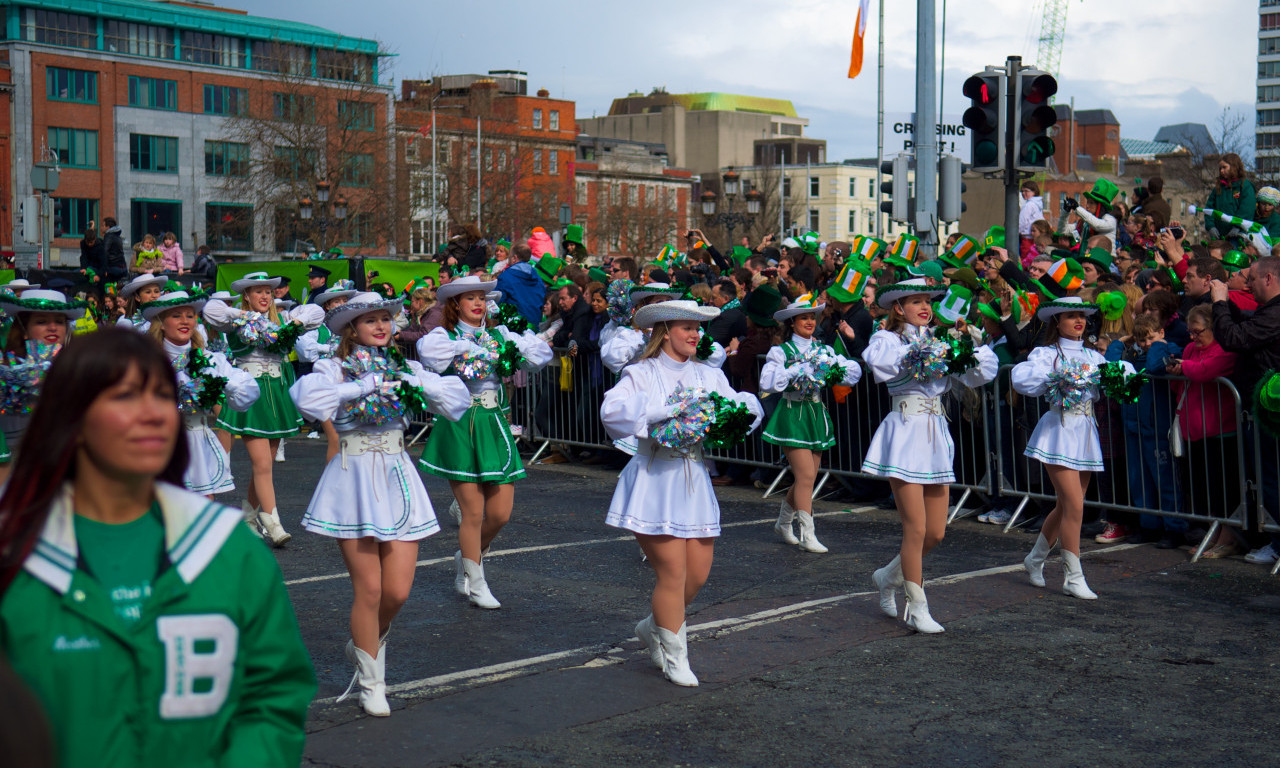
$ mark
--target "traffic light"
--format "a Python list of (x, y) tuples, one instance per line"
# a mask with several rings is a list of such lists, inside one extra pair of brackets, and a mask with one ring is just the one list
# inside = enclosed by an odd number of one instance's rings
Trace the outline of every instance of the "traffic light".
[(62, 206), (58, 200), (53, 200), (53, 238), (60, 238), (64, 236)]
[(943, 155), (939, 161), (939, 179), (938, 218), (942, 221), (958, 221), (967, 207), (963, 200), (963, 194), (966, 190), (966, 186), (963, 181), (963, 165), (961, 159), (953, 155)]
[(971, 102), (971, 106), (963, 113), (962, 122), (970, 133), (972, 153), (972, 170), (984, 173), (1002, 172), (1005, 168), (1005, 124), (1006, 118), (1005, 101), (1001, 98), (1004, 73), (999, 70), (989, 70), (970, 76), (963, 85), (963, 93)]
[(40, 229), (40, 214), (41, 198), (32, 195), (26, 197), (20, 203), (20, 208), (22, 227), (22, 237), (25, 242), (32, 244), (41, 242)]
[(881, 192), (888, 198), (880, 203), (881, 212), (888, 213), (892, 221), (905, 222), (909, 221), (909, 184), (908, 180), (909, 156), (903, 152), (891, 160), (884, 161), (881, 166), (882, 173), (889, 178), (881, 183)]
[(1056, 113), (1050, 101), (1058, 89), (1057, 81), (1052, 75), (1039, 70), (1027, 69), (1018, 74), (1018, 117), (1015, 150), (1017, 154), (1015, 164), (1016, 170), (1036, 172), (1045, 170), (1055, 153), (1055, 143), (1048, 133), (1057, 121)]

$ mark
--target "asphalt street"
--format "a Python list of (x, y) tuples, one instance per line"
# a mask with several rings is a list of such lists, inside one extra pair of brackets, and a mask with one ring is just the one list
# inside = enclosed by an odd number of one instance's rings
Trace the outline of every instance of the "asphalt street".
[[(302, 531), (298, 523), (323, 466), (323, 442), (296, 438), (286, 445), (288, 461), (275, 465), (282, 518), (295, 539), (277, 553), (321, 686), (309, 719), (305, 766), (744, 766), (1275, 765), (1277, 634), (1280, 630), (1280, 581), (1241, 559), (1189, 562), (1189, 551), (1086, 544), (1083, 567), (1100, 600), (1088, 603), (1061, 595), (1061, 563), (1050, 559), (1047, 590), (1030, 587), (1019, 564), (1033, 539), (972, 520), (957, 521), (925, 567), (932, 615), (947, 627), (944, 635), (919, 636), (879, 613), (869, 574), (894, 555), (900, 534), (895, 512), (819, 502), (817, 531), (830, 554), (812, 555), (781, 543), (771, 529), (778, 505), (753, 488), (720, 488), (724, 530), (708, 584), (690, 610), (690, 660), (702, 686), (688, 690), (665, 682), (633, 636), (634, 624), (647, 613), (652, 577), (630, 535), (602, 524), (616, 473), (575, 464), (535, 467), (517, 487), (515, 513), (486, 562), (486, 576), (503, 609), (476, 610), (452, 590), (456, 527), (446, 513), (451, 498), (445, 481), (425, 477), (444, 530), (422, 544), (413, 594), (388, 637), (387, 676), (393, 711), (389, 718), (366, 718), (353, 698), (336, 704), (352, 673), (344, 658), (350, 588), (334, 542)], [(232, 451), (238, 480), (248, 478), (247, 458), (238, 444)]]

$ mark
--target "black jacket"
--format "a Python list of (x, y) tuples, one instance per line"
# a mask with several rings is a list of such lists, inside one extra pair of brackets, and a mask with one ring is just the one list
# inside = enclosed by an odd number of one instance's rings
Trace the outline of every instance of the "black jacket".
[(564, 320), (563, 324), (552, 339), (552, 346), (557, 348), (568, 347), (571, 340), (584, 348), (584, 352), (592, 349), (593, 343), (590, 338), (593, 315), (590, 306), (584, 297), (579, 297), (571, 308), (568, 313), (563, 315)]
[(1212, 306), (1214, 338), (1223, 349), (1238, 354), (1234, 374), (1230, 377), (1245, 401), (1252, 397), (1254, 388), (1261, 377), (1269, 370), (1280, 370), (1280, 295), (1258, 307), (1251, 317), (1247, 316), (1229, 301), (1214, 302)]
[(106, 279), (107, 263), (105, 245), (103, 239), (97, 239), (90, 245), (83, 238), (80, 243), (80, 269), (85, 270), (92, 269), (97, 275), (99, 280)]
[(122, 231), (118, 225), (110, 228), (104, 233), (103, 240), (105, 250), (107, 271), (114, 277), (122, 276), (127, 274), (128, 268), (125, 260)]
[[(852, 303), (842, 315), (830, 314), (820, 326), (818, 336), (823, 343), (834, 346), (837, 339), (841, 339), (850, 357), (861, 357), (866, 348), (873, 333), (873, 320), (863, 301), (859, 300)], [(848, 323), (853, 329), (855, 337), (851, 340), (842, 336), (839, 330), (840, 321)]]
[(745, 337), (748, 331), (746, 317), (742, 309), (737, 307), (724, 311), (708, 323), (707, 332), (715, 342), (727, 348), (732, 339)]

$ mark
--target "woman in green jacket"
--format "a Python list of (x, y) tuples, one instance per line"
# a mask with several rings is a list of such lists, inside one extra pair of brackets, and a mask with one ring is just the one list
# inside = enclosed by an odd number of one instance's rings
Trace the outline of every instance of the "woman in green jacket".
[[(1205, 207), (1224, 214), (1244, 219), (1252, 220), (1256, 212), (1255, 190), (1251, 182), (1246, 178), (1242, 159), (1235, 153), (1226, 153), (1219, 161), (1219, 176), (1207, 199)], [(1232, 226), (1224, 224), (1212, 216), (1205, 215), (1205, 227), (1212, 239), (1223, 239), (1229, 237)]]
[(180, 439), (176, 376), (160, 348), (138, 333), (115, 328), (99, 331), (62, 352), (51, 367), (10, 483), (0, 498), (0, 651), (41, 701), (53, 729), (61, 766), (297, 766), (303, 749), (305, 712), (317, 686), (276, 561), (242, 523), (241, 514), (181, 488), (187, 457), (186, 440)]

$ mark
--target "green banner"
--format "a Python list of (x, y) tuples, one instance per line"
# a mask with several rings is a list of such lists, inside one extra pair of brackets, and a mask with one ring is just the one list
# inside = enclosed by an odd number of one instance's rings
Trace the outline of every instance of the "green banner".
[(13, 281), (16, 275), (16, 271), (11, 269), (0, 270), (0, 284), (6, 284)]
[[(326, 259), (315, 261), (288, 261), (250, 262), (230, 264), (219, 264), (217, 269), (216, 290), (231, 290), (231, 283), (251, 273), (264, 272), (271, 276), (286, 276), (290, 278), (289, 295), (294, 301), (304, 302), (308, 289), (306, 275), (312, 266), (320, 266), (331, 272), (326, 285), (331, 285), (337, 280), (350, 278), (351, 268), (350, 261), (343, 259)], [(389, 262), (394, 264), (403, 262)]]
[[(438, 282), (440, 263), (423, 261), (410, 262), (398, 260), (380, 259), (364, 259), (363, 264), (367, 286), (377, 283), (387, 282), (398, 292), (402, 292), (413, 280), (423, 277), (429, 277)], [(369, 278), (370, 272), (377, 272), (376, 276)]]

